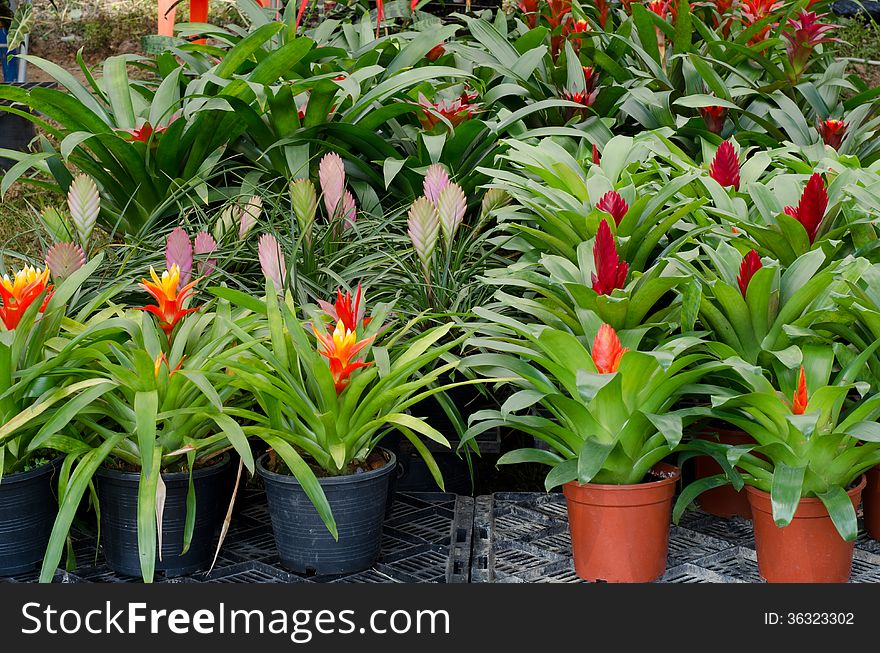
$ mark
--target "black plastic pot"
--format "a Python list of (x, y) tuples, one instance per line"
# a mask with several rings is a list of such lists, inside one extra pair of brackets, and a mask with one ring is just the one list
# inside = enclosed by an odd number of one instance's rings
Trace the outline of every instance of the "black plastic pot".
[(54, 483), (57, 466), (63, 459), (59, 459), (26, 472), (5, 475), (0, 482), (0, 576), (9, 576), (31, 572), (37, 567), (44, 557), (52, 527), (57, 514), (57, 502)]
[[(230, 455), (225, 454), (217, 464), (197, 469), (192, 473), (196, 502), (196, 517), (190, 549), (182, 556), (189, 472), (161, 474), (167, 490), (163, 516), (161, 561), (157, 553), (156, 568), (167, 576), (177, 576), (193, 573), (208, 568), (213, 555), (216, 537), (219, 533), (231, 495)], [(100, 468), (96, 474), (101, 520), (101, 533), (104, 553), (108, 566), (116, 572), (132, 576), (141, 576), (137, 536), (137, 504), (139, 473)]]
[[(28, 146), (35, 136), (36, 132), (33, 123), (24, 117), (0, 110), (0, 149), (24, 152), (28, 151)], [(37, 86), (52, 87), (55, 83), (47, 82), (45, 83), (7, 83), (20, 88), (29, 89)], [(17, 161), (0, 157), (0, 172), (8, 170)], [(23, 110), (28, 110), (24, 105), (17, 105), (16, 108)], [(11, 103), (4, 101), (0, 101), (0, 105), (7, 105)]]
[(319, 479), (330, 506), (338, 528), (339, 540), (335, 540), (327, 529), (314, 506), (294, 476), (275, 473), (265, 468), (266, 454), (257, 460), (257, 472), (263, 478), (273, 530), (282, 565), (294, 572), (312, 575), (332, 575), (358, 572), (370, 568), (379, 556), (382, 528), (389, 492), (389, 483), (396, 466), (396, 456), (382, 448), (388, 462), (382, 468), (357, 474)]

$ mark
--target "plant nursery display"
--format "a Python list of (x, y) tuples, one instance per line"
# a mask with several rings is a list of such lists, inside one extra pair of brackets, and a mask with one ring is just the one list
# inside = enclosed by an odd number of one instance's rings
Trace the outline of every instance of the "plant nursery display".
[[(488, 9), (465, 4), (443, 12), (432, 3), (236, 2), (224, 24), (179, 23), (158, 53), (115, 53), (99, 61), (83, 50), (65, 67), (43, 51), (20, 58), (53, 82), (30, 88), (0, 84), (0, 110), (32, 122), (38, 134), (25, 151), (0, 150), (13, 163), (0, 182), (1, 217), (32, 223), (33, 244), (3, 251), (0, 311), (0, 575), (52, 581), (57, 572), (105, 577), (217, 579), (237, 564), (258, 577), (271, 564), (282, 579), (381, 579), (419, 535), (400, 527), (409, 513), (436, 510), (437, 489), (472, 516), (421, 552), (424, 560), (482, 537), (472, 500), (452, 493), (487, 495), (536, 491), (560, 512), (539, 512), (538, 520), (563, 520), (552, 544), (555, 572), (535, 579), (640, 582), (671, 579), (684, 526), (711, 519), (717, 531), (755, 533), (754, 576), (770, 582), (844, 582), (880, 558), (853, 545), (880, 536), (880, 238), (880, 92), (863, 66), (840, 57), (842, 34), (828, 1), (737, 2), (524, 0)], [(399, 489), (414, 455), (431, 482), (418, 510)], [(252, 538), (228, 556), (229, 538)]]

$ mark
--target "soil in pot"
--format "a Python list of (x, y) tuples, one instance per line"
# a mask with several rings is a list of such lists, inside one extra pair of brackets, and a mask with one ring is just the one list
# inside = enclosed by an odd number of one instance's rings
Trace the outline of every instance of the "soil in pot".
[(309, 575), (332, 575), (358, 572), (371, 567), (378, 558), (391, 478), (396, 468), (396, 457), (389, 451), (383, 449), (376, 452), (384, 461), (383, 465), (341, 476), (318, 478), (330, 506), (338, 529), (338, 541), (333, 538), (321, 519), (316, 509), (294, 476), (273, 471), (269, 453), (257, 460), (257, 471), (263, 480), (275, 538), (282, 565), (291, 571)]
[(876, 540), (880, 540), (880, 467), (874, 467), (866, 473), (866, 486), (862, 494), (864, 521), (865, 529), (870, 537)]
[(567, 502), (575, 569), (578, 576), (589, 581), (624, 582), (650, 582), (659, 578), (665, 572), (673, 496), (680, 473), (676, 467), (661, 462), (643, 482), (631, 485), (616, 485), (568, 483), (563, 487)]
[(57, 515), (56, 472), (62, 458), (25, 472), (4, 475), (0, 483), (0, 576), (10, 576), (32, 572), (39, 566), (45, 554), (54, 521)]
[[(156, 568), (167, 576), (179, 576), (207, 569), (214, 554), (214, 547), (230, 500), (234, 478), (230, 472), (231, 456), (225, 453), (215, 464), (197, 468), (192, 473), (196, 502), (195, 526), (189, 550), (181, 556), (187, 511), (186, 502), (189, 480), (189, 472), (163, 473), (162, 477), (166, 487), (166, 498), (163, 517), (161, 561), (157, 553)], [(108, 566), (116, 572), (131, 576), (141, 576), (137, 536), (137, 505), (139, 473), (101, 467), (96, 475), (100, 512), (103, 550)]]
[[(787, 527), (777, 527), (773, 519), (770, 494), (749, 486), (746, 490), (752, 508), (758, 569), (762, 578), (771, 583), (843, 583), (848, 582), (851, 572), (854, 543), (845, 541), (838, 532), (821, 500), (817, 498), (802, 498), (791, 522)], [(866, 481), (864, 477), (847, 493), (857, 509)]]
[[(738, 492), (733, 486), (728, 484), (707, 491), (701, 494), (697, 500), (701, 509), (708, 514), (724, 518), (739, 517), (751, 519), (751, 511), (748, 499), (744, 489)], [(743, 431), (731, 430), (714, 426), (706, 429), (707, 432), (697, 436), (703, 439), (713, 441), (732, 446), (748, 444), (754, 444), (754, 439)], [(709, 456), (698, 456), (693, 459), (694, 476), (695, 480), (717, 475), (723, 473), (723, 468)]]

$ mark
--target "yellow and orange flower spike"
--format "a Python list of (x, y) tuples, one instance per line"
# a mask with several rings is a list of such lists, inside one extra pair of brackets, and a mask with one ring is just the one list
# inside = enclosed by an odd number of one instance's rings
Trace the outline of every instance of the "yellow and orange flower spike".
[(594, 340), (592, 350), (592, 359), (599, 373), (604, 374), (617, 372), (621, 358), (630, 349), (622, 347), (619, 339), (614, 329), (609, 324), (602, 324)]
[(179, 289), (180, 271), (179, 267), (175, 264), (170, 269), (163, 272), (160, 278), (151, 266), (150, 271), (152, 281), (144, 278), (139, 285), (155, 299), (158, 305), (139, 306), (137, 310), (143, 310), (152, 313), (157, 316), (160, 328), (169, 336), (178, 322), (187, 314), (198, 310), (199, 306), (187, 309), (182, 308), (183, 303), (189, 298), (198, 279), (191, 282)]
[(798, 415), (804, 414), (808, 404), (808, 398), (804, 367), (801, 366), (799, 377), (797, 390), (795, 392), (793, 398), (792, 413)]
[(318, 352), (328, 358), (337, 393), (341, 393), (349, 383), (349, 377), (354, 370), (372, 365), (372, 362), (353, 361), (354, 357), (365, 347), (373, 341), (373, 336), (360, 341), (357, 340), (356, 332), (345, 328), (344, 321), (340, 319), (337, 323), (335, 330), (330, 334), (324, 334), (319, 331), (316, 326), (312, 325), (313, 331), (323, 349)]
[(170, 379), (176, 372), (180, 370), (186, 356), (182, 356), (177, 365), (173, 368), (171, 368), (165, 353), (161, 352), (154, 360), (154, 369), (155, 377), (158, 379), (162, 364), (169, 368), (168, 378)]
[(31, 266), (27, 266), (15, 273), (13, 279), (5, 274), (0, 281), (0, 297), (3, 305), (0, 309), (0, 317), (7, 329), (11, 330), (16, 328), (25, 312), (31, 305), (44, 291), (48, 292), (40, 308), (40, 312), (44, 311), (47, 304), (53, 293), (52, 286), (48, 284), (49, 272), (48, 266), (40, 270)]

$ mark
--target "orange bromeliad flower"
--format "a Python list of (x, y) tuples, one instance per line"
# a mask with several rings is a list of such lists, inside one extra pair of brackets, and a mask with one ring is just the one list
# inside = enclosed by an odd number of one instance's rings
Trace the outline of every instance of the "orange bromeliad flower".
[(8, 275), (4, 275), (0, 281), (0, 294), (3, 304), (0, 308), (0, 318), (8, 330), (15, 329), (26, 311), (41, 294), (45, 290), (49, 290), (39, 310), (43, 312), (52, 294), (52, 286), (48, 285), (49, 269), (38, 270), (28, 265), (14, 274), (14, 278), (10, 279)]
[(336, 327), (332, 334), (321, 334), (314, 324), (312, 327), (313, 331), (323, 349), (318, 352), (328, 358), (336, 389), (337, 394), (341, 393), (349, 383), (349, 377), (354, 370), (372, 365), (372, 362), (357, 361), (353, 359), (361, 350), (372, 342), (373, 336), (360, 341), (357, 340), (356, 332), (345, 328), (344, 322), (340, 319), (337, 323)]
[(605, 374), (617, 372), (621, 358), (629, 349), (621, 346), (620, 341), (614, 329), (609, 324), (602, 324), (594, 340), (592, 350), (592, 358), (597, 370), (601, 374)]
[(180, 269), (175, 263), (170, 269), (163, 272), (160, 278), (151, 266), (150, 271), (152, 282), (144, 278), (139, 285), (155, 299), (158, 305), (149, 305), (137, 308), (152, 313), (157, 316), (160, 328), (169, 336), (176, 325), (186, 314), (197, 311), (199, 307), (185, 309), (181, 306), (189, 298), (198, 279), (190, 282), (179, 289)]
[(795, 392), (793, 398), (792, 413), (798, 415), (804, 414), (808, 403), (808, 398), (805, 375), (805, 371), (803, 366), (801, 366), (799, 377), (797, 390)]

